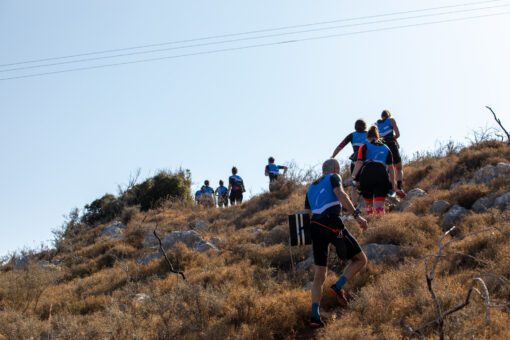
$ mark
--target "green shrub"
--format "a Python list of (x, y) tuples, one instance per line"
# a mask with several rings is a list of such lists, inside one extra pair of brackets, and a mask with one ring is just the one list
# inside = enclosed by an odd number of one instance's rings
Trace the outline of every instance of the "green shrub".
[(123, 195), (123, 198), (128, 205), (140, 205), (141, 211), (146, 211), (155, 207), (156, 207), (164, 201), (169, 199), (184, 200), (190, 198), (191, 175), (188, 170), (178, 170), (177, 172), (163, 171), (159, 172), (156, 176), (148, 179), (141, 183), (134, 186)]
[(85, 206), (85, 211), (82, 217), (82, 221), (87, 224), (91, 226), (109, 221), (116, 217), (122, 211), (123, 205), (121, 201), (111, 194), (106, 194), (100, 198), (95, 200), (91, 203)]

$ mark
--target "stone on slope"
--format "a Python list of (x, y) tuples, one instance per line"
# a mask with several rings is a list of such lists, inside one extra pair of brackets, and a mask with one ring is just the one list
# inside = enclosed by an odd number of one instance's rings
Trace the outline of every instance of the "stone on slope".
[(453, 226), (458, 220), (469, 212), (468, 210), (458, 205), (453, 205), (444, 216), (443, 218), (442, 225), (443, 228), (448, 228)]
[(171, 248), (180, 242), (187, 246), (189, 248), (194, 248), (195, 244), (203, 240), (201, 236), (196, 231), (192, 230), (186, 231), (173, 231), (167, 235), (162, 238), (162, 245), (165, 250)]
[(415, 197), (422, 197), (427, 195), (427, 193), (423, 190), (419, 188), (415, 188), (407, 192), (406, 198), (410, 200), (411, 199)]
[(160, 253), (162, 252), (153, 252), (155, 253), (150, 253), (143, 256), (138, 259), (137, 260), (137, 264), (141, 265), (145, 265), (153, 261), (154, 260), (162, 258), (164, 256)]
[(366, 255), (369, 261), (375, 262), (379, 262), (383, 261), (388, 258), (395, 258), (400, 256), (401, 250), (400, 246), (395, 245), (391, 244), (380, 244), (372, 243), (370, 244), (366, 244), (362, 246), (362, 249)]
[(445, 200), (435, 200), (432, 204), (431, 211), (435, 214), (442, 214), (446, 212), (450, 207), (451, 206), (449, 202)]
[(308, 271), (312, 268), (314, 264), (314, 260), (313, 255), (312, 255), (303, 261), (298, 262), (296, 265), (296, 270), (300, 272), (304, 272)]
[(480, 213), (484, 212), (493, 207), (496, 199), (497, 195), (493, 194), (491, 194), (480, 198), (473, 204), (471, 209), (475, 212)]
[(471, 180), (472, 183), (479, 184), (487, 184), (491, 182), (495, 178), (501, 176), (505, 176), (510, 175), (510, 164), (500, 162), (496, 166), (490, 165), (486, 166), (476, 171)]
[(207, 241), (201, 240), (195, 245), (194, 249), (199, 252), (206, 252), (210, 250), (217, 252), (219, 251), (217, 247), (211, 243)]
[(510, 192), (508, 192), (496, 198), (494, 204), (495, 202), (495, 205), (502, 208), (507, 205), (510, 201)]
[(107, 237), (115, 239), (120, 239), (123, 235), (123, 231), (126, 227), (124, 224), (118, 221), (116, 221), (104, 228), (100, 235), (102, 237)]

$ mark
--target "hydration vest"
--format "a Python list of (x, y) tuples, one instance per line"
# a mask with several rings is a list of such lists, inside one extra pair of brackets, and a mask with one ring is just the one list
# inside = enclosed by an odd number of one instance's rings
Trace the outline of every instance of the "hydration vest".
[(367, 132), (353, 132), (352, 135), (352, 142), (351, 142), (353, 149), (354, 153), (357, 154), (357, 152), (359, 149), (359, 147), (367, 143)]
[(237, 175), (234, 175), (229, 178), (232, 179), (233, 179), (232, 188), (232, 190), (242, 190), (243, 188), (243, 181), (241, 177)]
[(338, 199), (333, 190), (333, 187), (331, 183), (331, 176), (337, 176), (334, 174), (327, 174), (321, 179), (317, 182), (312, 184), (309, 188), (307, 192), (307, 196), (309, 204), (313, 214), (320, 215), (329, 208), (334, 206), (341, 205)]
[(268, 164), (268, 170), (269, 174), (277, 175), (279, 174), (279, 170), (280, 170), (278, 166), (279, 165), (277, 165), (273, 163), (274, 164)]
[(377, 126), (381, 137), (391, 137), (394, 131), (392, 126), (391, 119), (389, 118), (385, 118), (387, 119), (377, 121)]
[(214, 194), (214, 190), (211, 187), (207, 186), (203, 186), (201, 189), (202, 193), (207, 194)]
[(388, 155), (390, 152), (389, 148), (384, 144), (380, 143), (375, 144), (373, 143), (367, 143), (366, 146), (366, 157), (365, 162), (373, 162), (380, 163), (384, 165), (388, 164), (387, 163), (387, 159)]
[(221, 186), (217, 188), (217, 191), (219, 195), (224, 195), (228, 190), (225, 186)]

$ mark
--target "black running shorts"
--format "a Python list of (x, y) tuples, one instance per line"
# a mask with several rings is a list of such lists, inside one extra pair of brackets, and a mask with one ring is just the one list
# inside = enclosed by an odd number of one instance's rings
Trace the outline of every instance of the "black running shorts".
[(242, 190), (231, 190), (230, 197), (230, 201), (232, 206), (233, 205), (237, 202), (238, 203), (242, 203), (243, 198), (243, 194)]
[(388, 147), (390, 150), (392, 154), (393, 160), (393, 164), (398, 164), (402, 162), (398, 146), (395, 140), (384, 140), (384, 142)]
[(358, 176), (360, 185), (359, 189), (363, 197), (367, 199), (380, 198), (385, 198), (389, 192), (392, 188), (387, 170), (385, 166), (378, 163), (372, 162), (364, 165), (359, 176)]
[(335, 217), (331, 217), (323, 218), (317, 221), (320, 223), (335, 229), (342, 229), (338, 236), (332, 231), (322, 226), (315, 224), (312, 218), (311, 231), (312, 245), (315, 265), (320, 266), (327, 266), (327, 263), (329, 251), (329, 244), (333, 244), (335, 246), (337, 255), (341, 260), (346, 261), (351, 259), (362, 251), (356, 240), (344, 226), (339, 216)]

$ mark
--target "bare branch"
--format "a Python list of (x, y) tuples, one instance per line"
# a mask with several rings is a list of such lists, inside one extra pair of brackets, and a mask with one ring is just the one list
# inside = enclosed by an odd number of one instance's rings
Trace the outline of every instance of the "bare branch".
[(504, 132), (506, 134), (507, 138), (507, 142), (510, 146), (510, 135), (508, 131), (506, 130), (502, 124), (501, 120), (498, 118), (497, 117), (495, 113), (491, 107), (487, 106), (485, 107), (493, 114), (494, 118), (498, 124)]
[(156, 232), (157, 226), (156, 226), (153, 232), (154, 235), (157, 239), (159, 243), (159, 249), (163, 254), (170, 268), (170, 271), (176, 274), (180, 274), (185, 282), (186, 280), (184, 273), (181, 271), (179, 271), (175, 270), (164, 249), (162, 245), (162, 243), (161, 239)]

